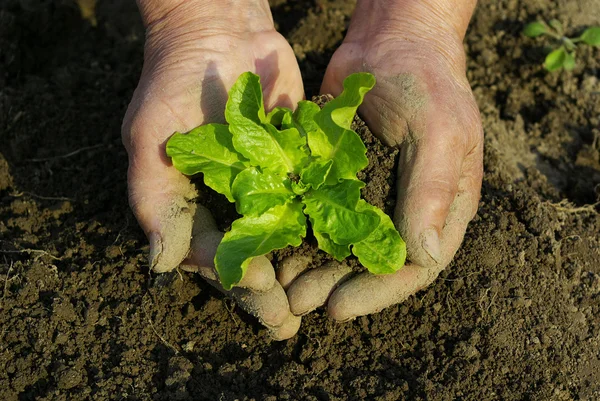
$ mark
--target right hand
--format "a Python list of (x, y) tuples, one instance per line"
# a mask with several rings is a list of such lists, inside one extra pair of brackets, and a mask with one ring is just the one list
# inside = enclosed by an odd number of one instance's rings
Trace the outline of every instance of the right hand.
[[(128, 187), (130, 206), (150, 242), (150, 267), (157, 272), (171, 271), (181, 264), (186, 270), (197, 271), (211, 284), (222, 290), (214, 268), (213, 258), (222, 236), (207, 209), (193, 202), (196, 194), (189, 180), (174, 168), (165, 152), (166, 141), (175, 131), (186, 132), (197, 126), (213, 122), (224, 122), (224, 111), (228, 91), (242, 72), (251, 71), (261, 76), (267, 110), (277, 106), (293, 107), (304, 95), (301, 75), (293, 52), (286, 40), (275, 31), (267, 2), (262, 0), (249, 0), (235, 9), (214, 5), (215, 9), (201, 2), (177, 0), (158, 2), (140, 0), (139, 4), (147, 30), (142, 74), (123, 122), (122, 137), (129, 156)], [(271, 263), (263, 256), (253, 260), (244, 279), (229, 293), (248, 312), (257, 317), (275, 339), (285, 339), (295, 335), (301, 319), (291, 314), (286, 294), (276, 279)], [(165, 2), (178, 4), (165, 11)]]
[(369, 71), (377, 78), (377, 84), (366, 96), (359, 112), (373, 133), (388, 145), (400, 147), (398, 163), (398, 194), (394, 220), (397, 228), (406, 243), (408, 264), (395, 274), (375, 275), (366, 272), (350, 277), (350, 269), (344, 264), (332, 263), (302, 274), (303, 266), (290, 264), (295, 270), (290, 271), (280, 270), (279, 274), (298, 279), (284, 281), (293, 313), (302, 315), (325, 303), (330, 316), (341, 322), (379, 311), (404, 300), (432, 283), (453, 258), (463, 239), (467, 225), (474, 216), (478, 207), (483, 173), (483, 133), (477, 105), (466, 77), (464, 48), (462, 42), (475, 2), (471, 0), (456, 2), (450, 0), (384, 1), (359, 0), (344, 41), (332, 57), (323, 81), (322, 92), (337, 96), (342, 90), (342, 82), (350, 73)]

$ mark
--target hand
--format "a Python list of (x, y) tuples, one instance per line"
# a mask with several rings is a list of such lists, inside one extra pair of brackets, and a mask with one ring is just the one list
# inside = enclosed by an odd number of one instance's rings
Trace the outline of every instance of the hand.
[[(402, 301), (431, 283), (451, 260), (461, 243), (468, 223), (476, 213), (482, 180), (482, 131), (478, 109), (465, 75), (465, 58), (462, 41), (469, 17), (460, 16), (465, 21), (463, 30), (451, 24), (452, 18), (436, 19), (445, 7), (433, 7), (440, 13), (432, 13), (421, 3), (406, 9), (405, 2), (400, 13), (386, 7), (378, 11), (384, 0), (374, 5), (364, 1), (358, 4), (346, 39), (334, 55), (327, 70), (321, 92), (337, 95), (341, 92), (343, 79), (353, 72), (368, 71), (375, 75), (378, 83), (367, 96), (359, 111), (371, 130), (389, 146), (401, 146), (398, 173), (398, 195), (394, 221), (407, 246), (408, 265), (395, 274), (380, 276), (364, 273), (349, 279), (347, 268), (335, 263), (309, 272), (292, 282), (302, 271), (302, 265), (280, 273), (284, 287), (289, 287), (288, 294), (293, 314), (301, 315), (322, 304), (329, 294), (328, 312), (335, 319), (343, 321), (375, 312)], [(404, 16), (388, 22), (385, 15)]]
[[(173, 167), (165, 152), (166, 141), (176, 131), (185, 132), (201, 124), (223, 121), (227, 92), (241, 73), (251, 70), (260, 76), (265, 93), (265, 102), (268, 109), (277, 105), (293, 107), (304, 95), (300, 72), (292, 50), (286, 41), (275, 31), (267, 2), (262, 0), (245, 0), (234, 9), (224, 7), (217, 2), (171, 0), (167, 1), (141, 0), (139, 4), (147, 29), (142, 75), (123, 122), (122, 137), (129, 156), (128, 185), (130, 204), (139, 223), (150, 241), (150, 267), (157, 272), (169, 271), (180, 265), (187, 270), (197, 271), (213, 285), (222, 290), (214, 268), (213, 259), (222, 235), (217, 229), (209, 212), (203, 207), (193, 202), (196, 194), (188, 179)], [(264, 256), (254, 259), (239, 287), (228, 293), (244, 308), (259, 319), (276, 339), (290, 338), (298, 329), (301, 320), (291, 314), (284, 290), (276, 280), (271, 264)]]

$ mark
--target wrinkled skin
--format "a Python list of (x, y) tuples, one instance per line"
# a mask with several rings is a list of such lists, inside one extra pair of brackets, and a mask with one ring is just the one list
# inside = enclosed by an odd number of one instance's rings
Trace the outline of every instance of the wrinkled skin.
[[(430, 284), (451, 260), (461, 242), (467, 225), (477, 209), (482, 173), (482, 135), (478, 112), (465, 75), (461, 34), (443, 34), (448, 27), (438, 24), (437, 37), (446, 38), (446, 43), (426, 37), (418, 27), (424, 21), (416, 21), (415, 27), (405, 26), (395, 32), (383, 31), (371, 35), (362, 24), (352, 23), (346, 39), (333, 56), (323, 82), (322, 92), (339, 95), (344, 77), (354, 72), (369, 71), (377, 77), (377, 85), (367, 96), (359, 111), (374, 133), (391, 146), (400, 146), (399, 195), (394, 221), (407, 244), (409, 264), (396, 274), (380, 276), (364, 273), (353, 277), (346, 267), (333, 263), (305, 274), (309, 260), (283, 262), (276, 276), (266, 257), (255, 258), (239, 286), (229, 293), (250, 313), (257, 317), (276, 340), (292, 337), (299, 328), (301, 316), (326, 302), (330, 316), (340, 321), (375, 312), (399, 302)], [(164, 151), (166, 141), (174, 131), (184, 132), (201, 124), (222, 121), (227, 92), (241, 72), (252, 71), (261, 76), (267, 109), (278, 105), (291, 107), (304, 97), (301, 76), (292, 51), (286, 41), (275, 32), (270, 21), (253, 18), (250, 29), (232, 32), (244, 24), (228, 24), (226, 30), (186, 28), (185, 15), (193, 14), (192, 10), (176, 10), (181, 18), (173, 26), (161, 20), (155, 24), (147, 21), (148, 32), (143, 73), (123, 123), (123, 138), (130, 160), (128, 176), (130, 204), (151, 245), (150, 264), (157, 273), (171, 270), (179, 265), (186, 270), (198, 271), (209, 283), (220, 289), (212, 260), (222, 234), (218, 232), (208, 211), (192, 201), (195, 194), (188, 180), (173, 168)]]

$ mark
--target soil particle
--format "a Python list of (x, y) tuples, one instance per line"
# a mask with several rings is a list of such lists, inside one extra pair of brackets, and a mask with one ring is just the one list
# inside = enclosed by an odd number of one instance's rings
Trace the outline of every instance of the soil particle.
[(190, 379), (192, 370), (194, 366), (192, 362), (182, 356), (176, 356), (169, 359), (168, 375), (166, 378), (165, 383), (167, 391), (171, 393), (171, 399), (178, 400), (184, 400), (189, 399), (190, 394), (186, 391), (186, 384)]
[(77, 386), (84, 380), (84, 376), (80, 370), (76, 368), (66, 368), (57, 372), (56, 376), (57, 384), (59, 389), (68, 390), (73, 388)]
[(12, 185), (12, 177), (10, 174), (10, 172), (8, 164), (5, 158), (0, 154), (0, 192), (5, 190), (11, 187)]

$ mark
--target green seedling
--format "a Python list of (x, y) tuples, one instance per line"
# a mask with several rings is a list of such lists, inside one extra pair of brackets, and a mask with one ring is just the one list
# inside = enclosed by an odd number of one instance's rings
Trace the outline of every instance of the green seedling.
[(207, 124), (196, 128), (187, 133), (176, 133), (167, 141), (166, 150), (176, 169), (187, 175), (202, 173), (205, 184), (235, 203), (237, 212), (243, 216), (234, 222), (218, 247), (214, 261), (223, 287), (229, 290), (242, 279), (252, 258), (290, 245), (299, 246), (308, 229), (307, 216), (320, 248), (340, 261), (353, 253), (369, 271), (376, 274), (394, 273), (404, 265), (406, 254), (405, 244), (388, 215), (361, 199), (360, 190), (366, 185), (355, 175), (367, 166), (366, 147), (351, 126), (355, 114), (365, 95), (375, 84), (375, 78), (369, 73), (352, 74), (344, 80), (344, 92), (321, 108), (311, 101), (300, 101), (296, 110), (278, 107), (267, 114), (264, 107), (260, 77), (248, 71), (240, 76), (230, 91), (225, 113), (226, 124)]
[(554, 71), (562, 68), (566, 70), (572, 70), (575, 65), (575, 54), (578, 43), (584, 43), (591, 46), (600, 47), (600, 27), (591, 27), (587, 29), (577, 38), (569, 38), (564, 35), (564, 29), (561, 23), (556, 20), (551, 20), (548, 24), (543, 21), (538, 21), (528, 24), (523, 31), (524, 35), (532, 38), (544, 35), (550, 36), (555, 39), (560, 43), (560, 47), (550, 52), (545, 58), (544, 67), (549, 71)]

